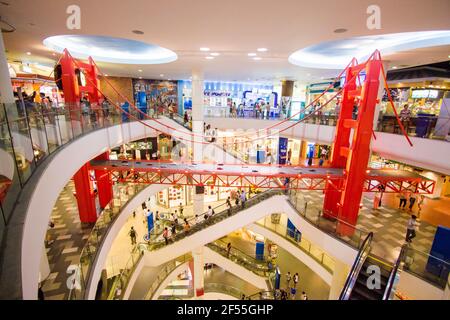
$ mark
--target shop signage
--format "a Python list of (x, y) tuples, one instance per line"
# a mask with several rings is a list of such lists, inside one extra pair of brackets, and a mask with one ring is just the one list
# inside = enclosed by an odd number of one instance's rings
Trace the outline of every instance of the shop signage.
[(288, 139), (280, 137), (279, 140), (278, 160), (278, 163), (281, 164), (286, 164), (287, 156)]
[(221, 97), (227, 97), (231, 96), (231, 94), (230, 92), (222, 91), (218, 91), (204, 90), (204, 96)]

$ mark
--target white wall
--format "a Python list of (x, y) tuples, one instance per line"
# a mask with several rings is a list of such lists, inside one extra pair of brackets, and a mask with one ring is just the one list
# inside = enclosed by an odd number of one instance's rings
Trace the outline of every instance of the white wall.
[(400, 292), (408, 297), (408, 299), (417, 300), (440, 300), (444, 298), (444, 290), (440, 289), (417, 277), (405, 271), (401, 271), (399, 281), (396, 290)]

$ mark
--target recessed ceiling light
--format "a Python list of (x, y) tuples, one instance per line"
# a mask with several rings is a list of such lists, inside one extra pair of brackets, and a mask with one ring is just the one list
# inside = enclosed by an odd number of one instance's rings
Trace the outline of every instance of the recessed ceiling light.
[(142, 77), (139, 77), (139, 79), (142, 79)]
[(248, 53), (249, 58), (250, 57), (252, 57), (256, 56), (256, 53), (255, 53), (251, 52), (253, 53)]
[(205, 58), (209, 60), (211, 60), (215, 58), (211, 56), (210, 56), (206, 56)]
[(258, 48), (257, 51), (260, 52), (264, 52), (268, 51), (268, 49), (266, 48), (261, 47), (263, 48)]
[(212, 56), (218, 56), (221, 54), (217, 52), (214, 52), (209, 54)]
[(200, 50), (200, 51), (204, 51), (205, 52), (210, 51), (210, 48), (205, 47), (201, 47)]
[(164, 74), (160, 74), (160, 77), (164, 77)]
[(27, 55), (31, 55), (31, 52), (26, 52)]
[(397, 66), (393, 66), (392, 69), (397, 69), (398, 67)]
[(259, 57), (253, 57), (253, 60), (260, 60), (263, 58)]
[(142, 69), (139, 69), (138, 72), (142, 72)]
[(132, 33), (140, 35), (144, 34), (144, 32), (140, 30), (132, 30)]
[(51, 54), (54, 56), (56, 56), (56, 53), (54, 52)]
[(108, 77), (108, 74), (105, 74), (105, 77)]
[(344, 33), (348, 31), (348, 29), (342, 28), (337, 28), (339, 29), (335, 29), (334, 32), (335, 33)]

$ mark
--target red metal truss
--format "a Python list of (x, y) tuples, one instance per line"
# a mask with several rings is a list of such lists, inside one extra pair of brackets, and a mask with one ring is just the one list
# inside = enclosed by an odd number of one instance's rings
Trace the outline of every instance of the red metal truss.
[[(173, 185), (205, 186), (226, 187), (250, 187), (265, 189), (284, 189), (288, 188), (299, 190), (330, 190), (341, 191), (345, 186), (345, 170), (329, 168), (314, 168), (297, 166), (271, 166), (229, 165), (225, 166), (206, 164), (195, 164), (196, 168), (187, 170), (183, 166), (190, 166), (190, 164), (181, 164), (167, 162), (163, 163), (147, 161), (103, 161), (93, 160), (91, 164), (92, 169), (101, 169), (109, 172), (112, 181), (126, 183), (158, 184)], [(384, 192), (392, 192), (396, 193), (406, 191), (417, 193), (433, 193), (435, 182), (412, 172), (384, 169), (369, 169), (363, 187), (363, 192), (375, 192), (380, 191), (380, 186), (384, 186)], [(240, 168), (245, 168), (246, 172), (240, 172)]]

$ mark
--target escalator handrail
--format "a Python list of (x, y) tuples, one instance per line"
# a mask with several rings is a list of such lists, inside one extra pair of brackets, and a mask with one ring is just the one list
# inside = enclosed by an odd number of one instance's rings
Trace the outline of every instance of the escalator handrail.
[(389, 300), (392, 291), (396, 276), (400, 267), (401, 262), (403, 261), (403, 257), (405, 256), (407, 247), (407, 244), (404, 244), (401, 249), (398, 257), (391, 271), (382, 300)]
[(367, 257), (371, 247), (371, 243), (373, 238), (373, 232), (370, 232), (366, 237), (361, 246), (359, 250), (356, 258), (353, 264), (350, 272), (347, 278), (343, 289), (340, 295), (339, 300), (348, 300), (358, 277), (361, 269)]

